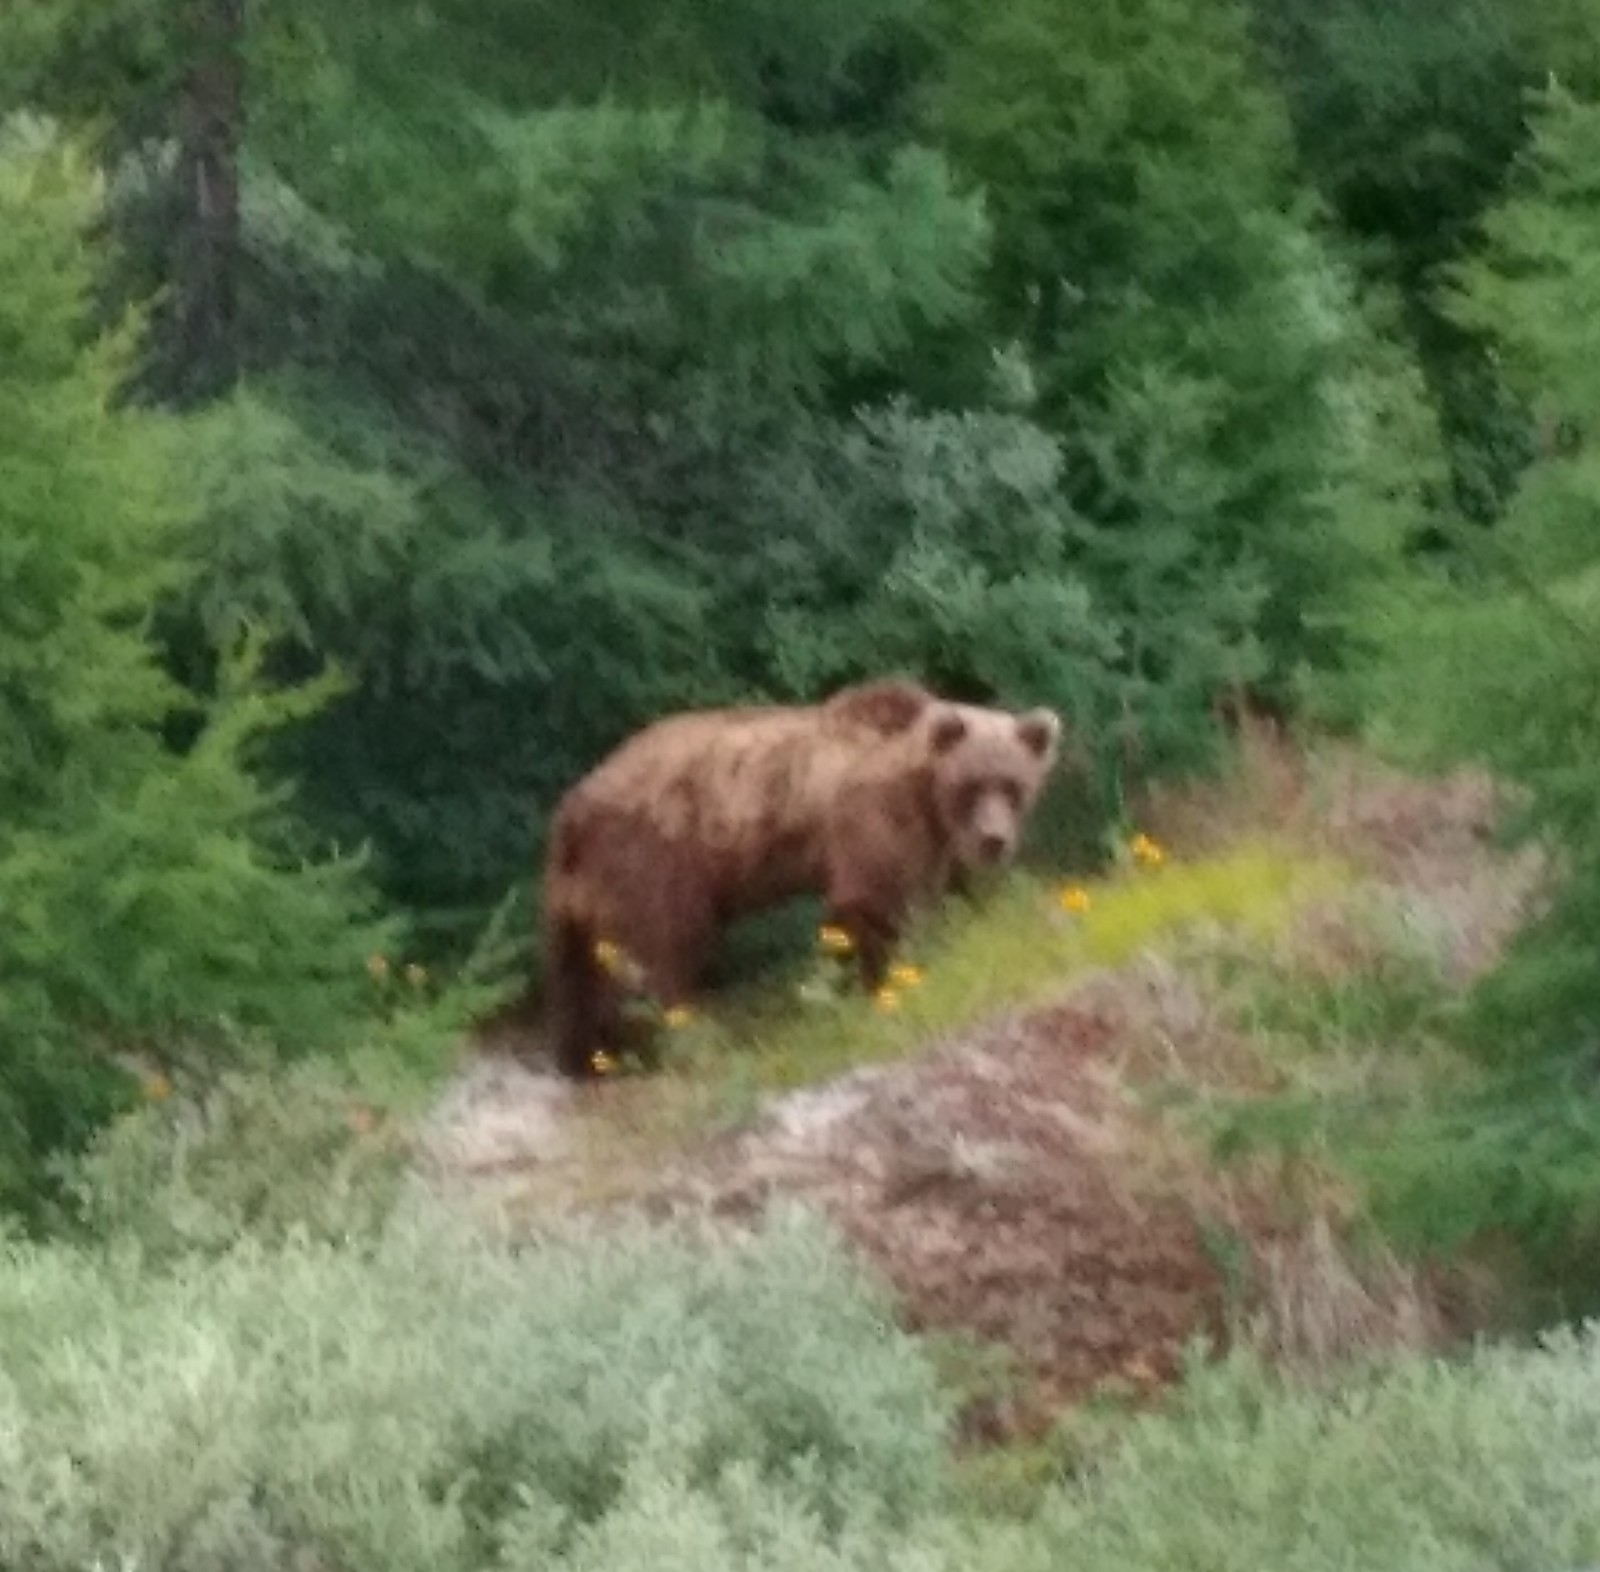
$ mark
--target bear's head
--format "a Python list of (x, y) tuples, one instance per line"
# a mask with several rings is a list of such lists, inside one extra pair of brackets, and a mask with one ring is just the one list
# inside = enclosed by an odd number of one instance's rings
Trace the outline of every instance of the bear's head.
[(1057, 759), (1062, 727), (1057, 713), (1040, 707), (1023, 713), (940, 701), (925, 718), (936, 809), (956, 864), (969, 871), (999, 866), (1014, 857), (1027, 820)]

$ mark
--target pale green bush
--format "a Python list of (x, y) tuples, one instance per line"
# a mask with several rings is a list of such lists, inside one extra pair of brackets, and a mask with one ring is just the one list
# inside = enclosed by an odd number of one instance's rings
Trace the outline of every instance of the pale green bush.
[(1563, 1572), (1600, 1561), (1600, 1334), (1554, 1336), (1542, 1349), (1488, 1348), (1461, 1364), (1410, 1359), (1336, 1396), (1288, 1389), (1241, 1363), (1200, 1373), (1179, 1413), (1133, 1426), (1115, 1457), (1096, 1478), (1053, 1494), (1038, 1518), (1025, 1563), (1086, 1572), (1184, 1568), (1184, 1572), (1319, 1572), (1366, 1567), (1391, 1572), (1474, 1572), (1511, 1567)]
[(336, 1241), (370, 1237), (389, 1215), (403, 1189), (408, 1146), (402, 1126), (364, 1096), (360, 1081), (345, 1065), (312, 1058), (268, 1073), (228, 1072), (169, 1100), (148, 1102), (100, 1130), (84, 1152), (58, 1164), (67, 1221), (94, 1238), (137, 1243), (147, 1260), (194, 1251), (227, 1251), (245, 1234), (269, 1243), (299, 1229), (311, 1238)]
[(1514, 1566), (1561, 1572), (1600, 1557), (1600, 1335), (1568, 1334), (1539, 1349), (1488, 1349), (1461, 1363), (1403, 1361), (1338, 1393), (1293, 1390), (1241, 1360), (1199, 1371), (1172, 1413), (1109, 1426), (1076, 1483), (1049, 1488), (1035, 1513), (1005, 1523), (965, 1517), (946, 1470), (946, 1408), (930, 1364), (819, 1228), (790, 1216), (739, 1246), (632, 1230), (514, 1245), (414, 1199), (364, 1243), (245, 1240), (225, 1254), (169, 1255), (156, 1267), (135, 1242), (86, 1249), (8, 1243), (0, 1256), (0, 1567), (36, 1572), (145, 1567), (171, 1572), (425, 1572), (496, 1568), (500, 1572), (1137, 1572), (1143, 1569), (1439, 1572)]
[(0, 1566), (39, 1569), (127, 1566), (241, 1571), (301, 1565), (394, 1572), (489, 1566), (737, 1565), (924, 1568), (937, 1550), (899, 1542), (941, 1497), (944, 1409), (931, 1369), (818, 1229), (790, 1219), (749, 1244), (708, 1246), (637, 1232), (512, 1247), (446, 1213), (412, 1205), (367, 1245), (246, 1241), (224, 1256), (193, 1256), (156, 1271), (134, 1246), (95, 1252), (11, 1245), (0, 1278)]

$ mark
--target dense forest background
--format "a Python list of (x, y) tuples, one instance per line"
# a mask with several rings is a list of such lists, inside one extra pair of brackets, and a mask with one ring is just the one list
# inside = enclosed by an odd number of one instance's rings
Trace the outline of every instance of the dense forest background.
[(459, 962), (508, 898), (521, 947), (545, 811), (603, 750), (663, 710), (738, 699), (798, 699), (891, 667), (964, 695), (1062, 707), (1093, 762), (1046, 836), (1085, 846), (1142, 780), (1204, 767), (1223, 738), (1218, 708), (1240, 695), (1431, 760), (1478, 756), (1531, 789), (1526, 829), (1556, 838), (1567, 870), (1561, 899), (1484, 992), (1469, 1026), (1517, 1085), (1501, 1155), (1540, 1139), (1563, 1176), (1600, 1148), (1583, 1081), (1599, 1002), (1600, 780), (1595, 774), (1600, 476), (1587, 436), (1598, 386), (1600, 5), (1593, 0), (1078, 0), (803, 0), (421, 1), (35, 0), (0, 11), (0, 1001), (9, 1191), (29, 1193), (41, 1154), (92, 1129), (124, 1093), (97, 1046), (136, 1043), (205, 1059), (338, 1043), (373, 1015), (370, 955)]

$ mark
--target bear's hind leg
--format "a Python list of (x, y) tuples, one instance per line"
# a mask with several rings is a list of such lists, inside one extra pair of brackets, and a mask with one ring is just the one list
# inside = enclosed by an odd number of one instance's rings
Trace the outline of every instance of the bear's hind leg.
[(599, 1034), (603, 1024), (605, 979), (592, 952), (594, 946), (582, 926), (568, 917), (552, 919), (546, 937), (547, 1017), (555, 1063), (562, 1074), (574, 1079), (586, 1079), (594, 1074), (592, 1056), (599, 1043)]
[[(633, 912), (630, 953), (643, 975), (640, 989), (659, 1014), (691, 1005), (719, 927), (711, 902), (691, 880), (683, 877), (669, 889), (661, 889), (654, 900), (642, 903)], [(640, 1035), (640, 1058), (647, 1068), (659, 1068), (659, 1021)]]

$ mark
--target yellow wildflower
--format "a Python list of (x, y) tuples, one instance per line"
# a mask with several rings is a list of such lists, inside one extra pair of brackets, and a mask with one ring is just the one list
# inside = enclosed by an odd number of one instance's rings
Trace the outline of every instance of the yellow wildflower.
[(894, 987), (885, 986), (878, 989), (874, 997), (875, 1004), (878, 1009), (885, 1012), (891, 1012), (898, 1009), (900, 1001), (898, 992)]
[(595, 944), (593, 952), (594, 958), (602, 970), (626, 987), (636, 987), (642, 982), (644, 974), (638, 963), (618, 944), (613, 941), (602, 939)]
[(604, 1050), (596, 1050), (591, 1054), (590, 1064), (595, 1073), (599, 1075), (606, 1075), (612, 1073), (616, 1068), (616, 1061), (613, 1056)]
[(427, 981), (427, 972), (421, 965), (413, 963), (406, 966), (404, 974), (406, 980), (412, 987), (420, 987)]
[(1089, 891), (1081, 885), (1069, 885), (1062, 890), (1059, 897), (1060, 906), (1068, 912), (1081, 915), (1090, 909), (1092, 901)]
[(367, 969), (370, 975), (376, 980), (380, 980), (387, 976), (390, 968), (388, 959), (380, 954), (374, 954), (367, 960)]
[(819, 944), (825, 952), (836, 955), (849, 955), (855, 948), (854, 937), (840, 925), (828, 924), (820, 928), (818, 934)]
[(688, 1007), (681, 1005), (669, 1007), (663, 1014), (663, 1024), (670, 1030), (680, 1030), (690, 1025), (694, 1018), (693, 1013)]
[(889, 980), (894, 986), (902, 988), (913, 988), (921, 984), (924, 979), (925, 974), (922, 968), (910, 963), (901, 963), (894, 966), (889, 973)]
[(145, 1095), (149, 1100), (158, 1102), (166, 1100), (171, 1094), (172, 1088), (171, 1083), (166, 1075), (158, 1072), (146, 1079), (143, 1088)]
[(1134, 836), (1130, 843), (1130, 851), (1136, 860), (1148, 866), (1157, 866), (1165, 860), (1165, 851), (1156, 841), (1146, 834), (1141, 833)]

